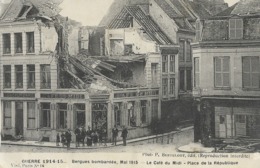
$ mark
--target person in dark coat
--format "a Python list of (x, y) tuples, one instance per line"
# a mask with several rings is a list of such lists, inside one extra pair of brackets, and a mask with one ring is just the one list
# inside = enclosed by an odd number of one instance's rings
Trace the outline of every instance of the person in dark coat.
[(60, 141), (60, 137), (59, 133), (57, 133), (56, 138), (56, 146), (59, 146)]
[(82, 126), (81, 137), (81, 141), (83, 146), (85, 146), (85, 140), (86, 134), (86, 130), (84, 126)]
[(76, 136), (76, 147), (79, 147), (80, 146), (81, 132), (79, 128), (80, 127), (77, 127), (74, 132)]
[(98, 139), (98, 135), (97, 131), (93, 131), (91, 136), (92, 138), (92, 139), (94, 146), (97, 146)]
[(66, 139), (67, 143), (67, 150), (69, 150), (70, 149), (71, 137), (72, 136), (69, 128), (65, 134)]
[(116, 126), (116, 124), (112, 130), (112, 145), (115, 145), (116, 147), (117, 138), (118, 134), (118, 130)]
[(92, 146), (92, 136), (91, 138), (92, 131), (89, 126), (88, 129), (86, 133), (87, 143), (86, 141), (87, 145), (88, 146)]
[(121, 136), (123, 139), (123, 146), (126, 146), (126, 140), (128, 132), (127, 128), (125, 127), (124, 126), (122, 132)]
[(98, 131), (98, 136), (99, 146), (102, 145), (103, 141), (103, 137), (102, 130), (100, 128)]
[(62, 147), (64, 147), (66, 143), (66, 139), (64, 131), (61, 135), (61, 139)]

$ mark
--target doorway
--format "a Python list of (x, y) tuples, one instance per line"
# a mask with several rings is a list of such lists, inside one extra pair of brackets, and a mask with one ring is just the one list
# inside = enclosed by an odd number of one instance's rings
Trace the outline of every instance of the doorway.
[(75, 123), (75, 128), (78, 127), (83, 126), (85, 127), (86, 120), (85, 119), (85, 104), (76, 104), (74, 105)]
[(97, 130), (101, 131), (99, 130), (107, 131), (107, 104), (105, 103), (93, 103), (92, 106), (92, 130)]
[(23, 135), (23, 130), (24, 126), (23, 124), (24, 120), (23, 115), (23, 102), (16, 102), (15, 105), (15, 130), (16, 135)]

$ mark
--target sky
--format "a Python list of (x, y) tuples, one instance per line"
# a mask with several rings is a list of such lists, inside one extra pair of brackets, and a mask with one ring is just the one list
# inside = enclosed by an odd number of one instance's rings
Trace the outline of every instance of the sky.
[[(67, 16), (72, 19), (80, 22), (84, 25), (93, 26), (98, 25), (101, 20), (103, 17), (107, 12), (111, 4), (114, 0), (63, 0), (65, 1), (61, 4), (61, 8), (63, 9), (61, 13), (63, 16)], [(229, 5), (230, 6), (239, 1), (240, 0), (225, 0)]]

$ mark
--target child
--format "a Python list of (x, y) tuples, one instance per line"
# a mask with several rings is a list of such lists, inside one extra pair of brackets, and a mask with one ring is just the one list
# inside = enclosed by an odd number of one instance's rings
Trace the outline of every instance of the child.
[(56, 138), (56, 146), (59, 146), (60, 141), (60, 137), (59, 133), (57, 133)]

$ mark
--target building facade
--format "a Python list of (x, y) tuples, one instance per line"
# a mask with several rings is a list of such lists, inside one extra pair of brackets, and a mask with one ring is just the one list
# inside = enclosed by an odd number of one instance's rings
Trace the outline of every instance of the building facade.
[(197, 120), (197, 124), (195, 130), (199, 136), (196, 140), (201, 139), (205, 142), (209, 137), (222, 138), (233, 138), (242, 136), (252, 138), (259, 138), (259, 133), (258, 131), (260, 123), (259, 117), (260, 113), (259, 102), (259, 72), (260, 68), (259, 59), (259, 33), (257, 27), (259, 24), (259, 12), (256, 6), (257, 1), (240, 1), (240, 2), (220, 13), (211, 19), (205, 20), (202, 33), (201, 39), (198, 43), (194, 43), (192, 47), (193, 48), (194, 80), (193, 84), (194, 86), (193, 95), (198, 102), (198, 112), (196, 116)]
[[(66, 24), (60, 25), (62, 21), (69, 22), (65, 17), (56, 23), (58, 13), (48, 8), (43, 8), (45, 1), (37, 2), (33, 1), (19, 2), (13, 0), (8, 6), (0, 21), (1, 47), (0, 46), (1, 94), (2, 128), (1, 133), (3, 137), (7, 135), (16, 136), (21, 135), (27, 140), (36, 140), (47, 139), (51, 141), (56, 141), (56, 135), (69, 129), (73, 130), (79, 126), (105, 132), (107, 137), (112, 138), (111, 130), (116, 124), (121, 131), (121, 126), (126, 126), (129, 131), (129, 138), (144, 136), (150, 134), (149, 124), (152, 120), (161, 116), (161, 108), (160, 71), (157, 70), (161, 67), (156, 42), (144, 40), (135, 29), (119, 30), (120, 33), (112, 30), (107, 30), (104, 40), (106, 47), (103, 51), (116, 53), (91, 58), (81, 53), (77, 55), (74, 47), (64, 47), (69, 44), (73, 45), (80, 44), (76, 47), (84, 50), (90, 44), (82, 45), (81, 33), (75, 33), (74, 29), (81, 30), (78, 26), (74, 28)], [(124, 52), (132, 52), (132, 56), (119, 58), (121, 50), (121, 40), (126, 34)], [(128, 71), (123, 71), (122, 67), (128, 67)], [(69, 50), (74, 57), (68, 55)], [(128, 45), (134, 45), (131, 50)], [(45, 13), (44, 17), (38, 13)], [(69, 27), (73, 31), (66, 31)], [(89, 59), (86, 63), (82, 59)], [(87, 36), (84, 42), (88, 43)], [(139, 37), (140, 41), (135, 39), (135, 37)], [(64, 80), (66, 84), (61, 84)]]

